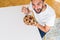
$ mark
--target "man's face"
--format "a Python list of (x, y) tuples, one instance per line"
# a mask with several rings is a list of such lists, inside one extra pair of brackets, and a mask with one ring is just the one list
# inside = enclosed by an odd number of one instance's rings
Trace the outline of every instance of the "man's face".
[(43, 8), (43, 1), (41, 0), (32, 0), (32, 6), (35, 12), (39, 14), (42, 10)]

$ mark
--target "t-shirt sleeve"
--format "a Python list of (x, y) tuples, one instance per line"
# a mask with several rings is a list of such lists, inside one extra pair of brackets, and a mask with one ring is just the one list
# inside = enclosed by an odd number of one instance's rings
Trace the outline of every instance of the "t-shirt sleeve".
[(47, 26), (54, 26), (56, 17), (55, 14), (53, 15), (48, 17), (46, 23)]

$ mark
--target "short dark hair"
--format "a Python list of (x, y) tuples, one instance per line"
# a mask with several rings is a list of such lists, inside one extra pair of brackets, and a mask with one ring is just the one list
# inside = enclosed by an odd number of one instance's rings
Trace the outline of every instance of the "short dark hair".
[[(41, 0), (44, 2), (46, 0)], [(33, 0), (31, 0), (31, 1), (32, 1)]]

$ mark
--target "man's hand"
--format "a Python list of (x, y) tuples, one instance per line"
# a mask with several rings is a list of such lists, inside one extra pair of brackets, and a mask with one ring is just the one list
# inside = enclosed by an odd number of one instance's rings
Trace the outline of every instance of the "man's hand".
[(24, 7), (22, 7), (22, 12), (26, 14), (29, 14), (30, 10), (28, 8)]
[(37, 26), (38, 22), (36, 21), (34, 22), (33, 23), (32, 25), (34, 26)]
[(46, 33), (47, 32), (50, 30), (50, 26), (44, 25), (46, 26), (43, 26), (38, 23), (36, 23), (35, 26), (39, 28), (41, 30)]

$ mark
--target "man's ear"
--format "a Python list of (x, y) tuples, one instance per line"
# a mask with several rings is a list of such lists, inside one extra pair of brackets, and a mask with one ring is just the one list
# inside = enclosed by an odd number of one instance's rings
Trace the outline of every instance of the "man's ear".
[(46, 0), (41, 0), (44, 2)]

